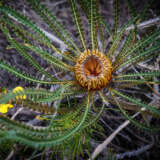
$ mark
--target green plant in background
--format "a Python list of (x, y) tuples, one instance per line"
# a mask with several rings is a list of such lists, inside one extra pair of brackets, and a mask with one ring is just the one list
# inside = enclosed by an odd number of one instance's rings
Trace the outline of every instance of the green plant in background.
[[(141, 112), (143, 119), (148, 114), (159, 119), (160, 113), (159, 106), (152, 106), (143, 101), (141, 97), (137, 98), (132, 94), (125, 92), (125, 90), (134, 89), (135, 86), (139, 87), (144, 86), (158, 95), (152, 85), (160, 85), (158, 78), (160, 75), (160, 71), (137, 71), (133, 69), (138, 63), (150, 61), (159, 54), (160, 46), (159, 41), (160, 29), (155, 29), (150, 35), (146, 35), (140, 40), (137, 39), (138, 31), (137, 24), (143, 20), (148, 8), (148, 4), (142, 13), (138, 15), (132, 6), (132, 2), (128, 0), (128, 5), (133, 17), (118, 30), (118, 19), (119, 15), (118, 0), (114, 1), (115, 14), (113, 30), (112, 32), (100, 14), (97, 0), (80, 0), (77, 2), (74, 0), (69, 0), (71, 7), (75, 23), (82, 46), (76, 44), (70, 35), (49, 10), (37, 0), (27, 0), (36, 12), (49, 27), (55, 35), (61, 39), (67, 47), (67, 52), (58, 49), (52, 42), (49, 36), (32, 21), (19, 12), (4, 5), (0, 5), (0, 28), (6, 37), (12, 49), (14, 49), (29, 62), (31, 66), (41, 74), (45, 76), (44, 80), (40, 79), (22, 71), (15, 67), (0, 59), (0, 68), (18, 77), (34, 84), (41, 84), (44, 89), (29, 88), (25, 88), (15, 92), (10, 90), (8, 93), (1, 93), (0, 100), (0, 104), (7, 104), (10, 102), (15, 105), (17, 103), (23, 103), (23, 107), (31, 109), (35, 111), (43, 113), (38, 118), (47, 122), (46, 126), (41, 127), (30, 125), (11, 119), (4, 114), (0, 114), (0, 121), (1, 125), (0, 132), (0, 142), (7, 140), (12, 140), (36, 148), (40, 148), (60, 147), (66, 151), (68, 147), (72, 151), (73, 157), (79, 153), (83, 153), (83, 149), (84, 144), (89, 144), (90, 138), (94, 129), (102, 129), (98, 124), (98, 120), (104, 110), (108, 109), (107, 105), (110, 103), (118, 106), (123, 115), (139, 128), (150, 131), (156, 131), (160, 129), (158, 126), (155, 127), (143, 121), (138, 121), (134, 119), (129, 111)], [(47, 72), (36, 60), (30, 53), (33, 52), (38, 56), (45, 60), (51, 67), (55, 68), (57, 72), (61, 71), (61, 76), (56, 76), (51, 72)], [(83, 10), (90, 26), (90, 40), (91, 44), (88, 44), (85, 35), (80, 14), (78, 11), (78, 6)], [(109, 34), (112, 43), (108, 51), (105, 50), (105, 33)], [(95, 105), (95, 97), (99, 97), (103, 103), (99, 106)], [(46, 89), (54, 85), (58, 89), (53, 91)], [(70, 75), (71, 79), (63, 79), (64, 75)], [(21, 96), (26, 98), (17, 100), (16, 96)], [(67, 99), (67, 105), (61, 102)], [(50, 48), (53, 54), (47, 52)], [(131, 26), (133, 26), (131, 30), (126, 30)], [(48, 104), (53, 104), (54, 101), (54, 105), (45, 105)]]

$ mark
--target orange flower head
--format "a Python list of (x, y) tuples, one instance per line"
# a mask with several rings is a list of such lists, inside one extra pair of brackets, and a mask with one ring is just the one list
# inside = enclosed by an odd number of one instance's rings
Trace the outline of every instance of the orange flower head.
[(88, 89), (89, 90), (98, 90), (108, 85), (112, 76), (112, 65), (110, 61), (105, 54), (100, 52), (97, 50), (91, 50), (93, 51), (88, 50), (83, 52), (82, 52), (80, 56), (78, 58), (76, 62), (75, 69), (75, 76), (77, 80), (81, 86)]

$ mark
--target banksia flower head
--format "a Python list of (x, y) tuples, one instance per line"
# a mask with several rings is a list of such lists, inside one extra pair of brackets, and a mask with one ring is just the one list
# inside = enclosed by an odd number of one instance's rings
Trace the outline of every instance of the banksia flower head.
[(76, 62), (75, 69), (75, 76), (77, 80), (81, 86), (88, 89), (89, 90), (98, 90), (102, 88), (107, 86), (110, 81), (112, 74), (112, 65), (110, 61), (105, 54), (98, 51), (99, 50), (95, 50), (89, 51), (91, 50), (86, 50), (79, 56)]

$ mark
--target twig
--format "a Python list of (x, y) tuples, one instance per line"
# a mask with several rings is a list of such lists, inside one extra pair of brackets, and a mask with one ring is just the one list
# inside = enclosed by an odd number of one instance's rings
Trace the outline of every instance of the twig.
[[(88, 160), (91, 160), (97, 157), (107, 146), (115, 137), (120, 131), (128, 125), (131, 123), (129, 122), (131, 121), (127, 120), (117, 128), (104, 142), (98, 145), (92, 154), (90, 159)], [(140, 114), (138, 111), (137, 113), (132, 116), (132, 118), (133, 118)]]
[[(36, 87), (36, 89), (39, 89), (41, 84), (39, 82)], [(45, 76), (46, 75), (42, 75), (41, 80), (44, 80)]]
[[(59, 44), (61, 45), (59, 46), (63, 46), (65, 49), (66, 46), (62, 40), (61, 40), (57, 37), (47, 31), (40, 27), (38, 28), (50, 39), (54, 42), (58, 43)], [(60, 47), (60, 48), (61, 48), (62, 47)]]
[[(158, 18), (151, 19), (147, 21), (145, 21), (137, 25), (138, 30), (139, 29), (143, 29), (151, 26), (159, 22), (160, 22), (160, 17), (156, 17)], [(134, 29), (134, 25), (132, 25), (126, 29), (126, 31), (130, 31), (130, 30)]]
[(12, 150), (5, 160), (10, 160), (14, 154), (14, 150)]
[[(16, 112), (11, 118), (11, 120), (14, 120), (17, 115), (23, 110), (23, 108), (19, 108)], [(15, 152), (16, 151), (12, 150), (5, 160), (10, 160), (11, 159)], [(15, 144), (14, 146), (16, 146)]]
[(17, 115), (23, 110), (23, 108), (19, 108), (16, 112), (11, 118), (11, 120), (14, 120)]
[[(160, 60), (160, 56), (158, 56), (154, 66), (156, 71), (159, 71), (160, 69), (159, 64)], [(159, 94), (159, 85), (158, 84), (154, 84), (153, 87), (155, 91)], [(157, 99), (159, 99), (160, 97), (158, 95), (154, 94), (154, 98)], [(153, 78), (155, 79), (153, 80), (158, 81), (158, 78), (156, 77)]]
[[(11, 120), (14, 120), (17, 115), (23, 110), (23, 108), (19, 108), (16, 112), (11, 118)], [(15, 152), (16, 151), (12, 150), (5, 160), (10, 160), (11, 159)], [(14, 144), (14, 146), (15, 146), (15, 145)]]
[(139, 148), (136, 150), (131, 151), (123, 153), (117, 154), (116, 157), (117, 160), (120, 159), (124, 159), (122, 158), (128, 157), (129, 158), (133, 156), (137, 156), (142, 153), (146, 151), (151, 148), (152, 148), (153, 144), (154, 146), (154, 142), (153, 140), (150, 144), (143, 146), (140, 148)]
[(143, 68), (146, 69), (151, 70), (151, 71), (155, 69), (154, 66), (149, 65), (142, 62), (137, 64), (139, 67), (139, 68)]
[(45, 1), (41, 3), (47, 4), (45, 3), (50, 3), (47, 5), (52, 5), (52, 8), (62, 4), (66, 2), (66, 0), (62, 0), (57, 2), (54, 2), (53, 5), (51, 4), (50, 0), (47, 2)]
[[(49, 39), (59, 44), (60, 44), (60, 48), (62, 52), (64, 52), (66, 48), (66, 46), (64, 42), (57, 37), (53, 35), (53, 32), (52, 34), (42, 28), (37, 26)], [(22, 24), (19, 20), (9, 14), (8, 15), (8, 16), (17, 22), (21, 24)]]

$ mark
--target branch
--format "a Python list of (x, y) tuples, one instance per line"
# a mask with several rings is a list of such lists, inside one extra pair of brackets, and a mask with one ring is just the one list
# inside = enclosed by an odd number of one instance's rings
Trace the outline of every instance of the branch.
[[(91, 155), (91, 158), (89, 160), (95, 159), (107, 146), (115, 137), (120, 131), (128, 125), (131, 123), (129, 122), (131, 121), (127, 120), (117, 128), (104, 142), (98, 145), (94, 151)], [(140, 114), (138, 111), (137, 113), (132, 116), (132, 118), (133, 118)]]
[[(139, 29), (143, 29), (151, 26), (158, 23), (159, 21), (160, 23), (160, 17), (156, 17), (158, 18), (151, 19), (147, 21), (145, 21), (137, 25), (138, 30)], [(126, 29), (126, 31), (130, 31), (130, 30), (134, 29), (134, 27), (136, 26), (132, 25)]]
[(133, 156), (137, 156), (142, 153), (146, 151), (151, 148), (152, 148), (152, 147), (154, 144), (154, 142), (151, 142), (150, 144), (143, 146), (140, 148), (139, 148), (136, 150), (131, 151), (123, 153), (117, 154), (116, 157), (117, 160), (120, 159), (124, 159), (122, 158), (128, 157), (129, 158)]

